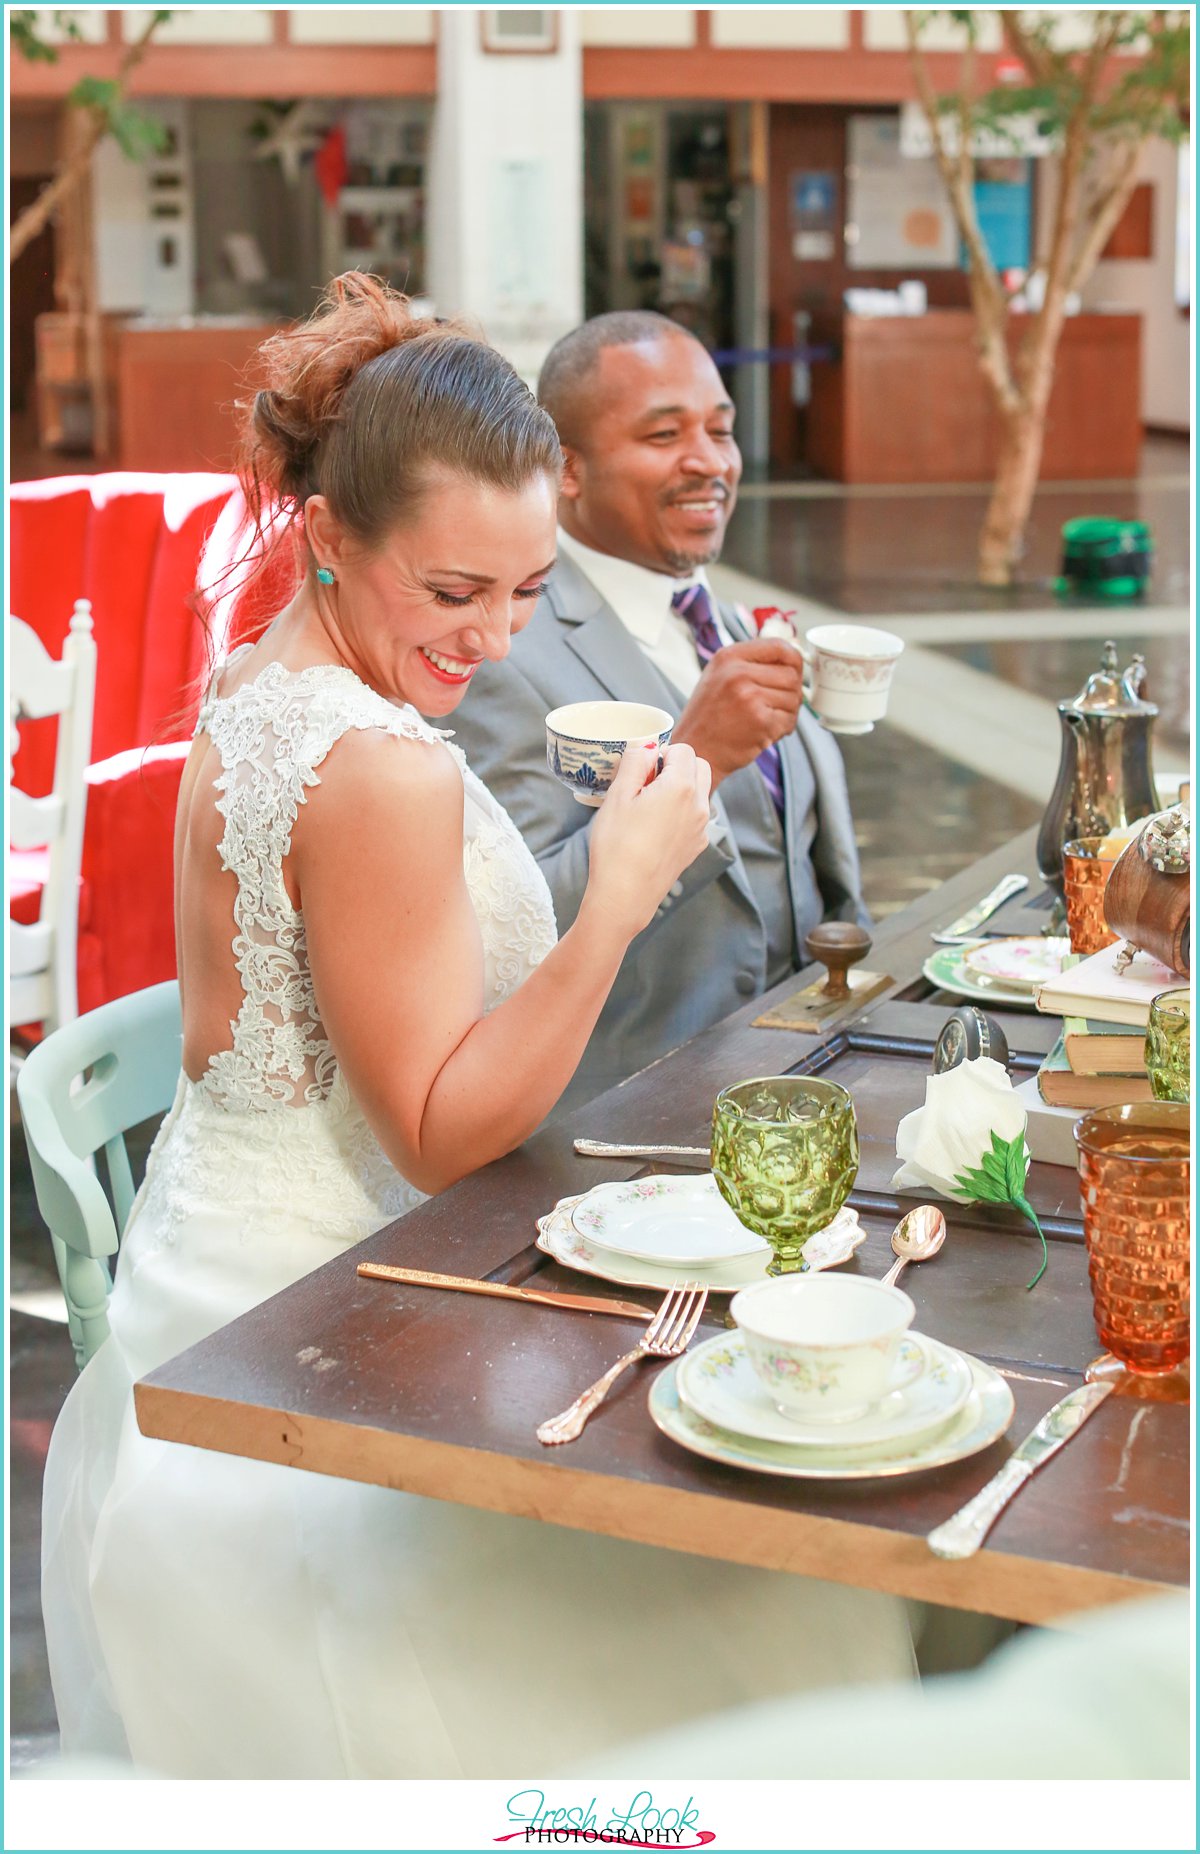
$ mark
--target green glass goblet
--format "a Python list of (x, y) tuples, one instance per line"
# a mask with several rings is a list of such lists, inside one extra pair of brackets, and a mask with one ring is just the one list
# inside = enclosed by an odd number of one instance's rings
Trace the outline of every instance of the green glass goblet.
[(718, 1189), (741, 1223), (767, 1240), (774, 1254), (766, 1272), (776, 1276), (805, 1270), (805, 1242), (831, 1222), (848, 1198), (858, 1171), (859, 1151), (854, 1105), (847, 1091), (837, 1084), (801, 1076), (750, 1079), (722, 1091), (714, 1105), (712, 1163)]
[(1183, 987), (1162, 992), (1153, 999), (1149, 1012), (1144, 1058), (1154, 1097), (1159, 1100), (1187, 1104), (1190, 1100), (1190, 988)]

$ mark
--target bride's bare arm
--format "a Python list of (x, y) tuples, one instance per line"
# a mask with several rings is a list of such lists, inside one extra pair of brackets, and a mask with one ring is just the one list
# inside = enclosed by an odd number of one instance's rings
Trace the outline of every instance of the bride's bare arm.
[(288, 871), (303, 909), (312, 975), (323, 1022), (346, 1078), (383, 1147), (401, 1174), (424, 1191), (435, 1192), (520, 1143), (550, 1111), (571, 1078), (632, 938), (649, 922), (664, 893), (706, 842), (708, 774), (688, 748), (673, 750), (661, 777), (647, 787), (648, 762), (630, 760), (593, 826), (592, 875), (578, 919), (515, 994), (484, 1017), (483, 947), (463, 874), (463, 786), (457, 767), (444, 748), (362, 733), (347, 736), (323, 763), (321, 777), (297, 823)]

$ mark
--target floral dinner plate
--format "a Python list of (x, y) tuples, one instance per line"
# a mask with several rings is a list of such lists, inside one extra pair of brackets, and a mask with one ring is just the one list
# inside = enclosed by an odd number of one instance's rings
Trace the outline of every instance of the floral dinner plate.
[(1034, 1009), (1033, 993), (1021, 987), (991, 980), (973, 972), (966, 964), (966, 954), (984, 942), (965, 942), (961, 945), (940, 947), (923, 963), (923, 975), (938, 988), (982, 1003), (988, 1003), (1010, 1009)]
[(674, 1267), (708, 1264), (755, 1254), (769, 1259), (770, 1249), (762, 1238), (742, 1225), (721, 1195), (711, 1172), (700, 1176), (654, 1175), (625, 1182), (607, 1183), (594, 1187), (573, 1207), (572, 1221), (577, 1231), (613, 1253)]
[[(537, 1247), (560, 1264), (616, 1284), (654, 1288), (663, 1293), (681, 1279), (679, 1266), (645, 1262), (613, 1252), (576, 1230), (570, 1214), (582, 1198), (570, 1197), (563, 1199), (550, 1214), (538, 1220)], [(686, 1269), (687, 1278), (708, 1287), (711, 1293), (733, 1294), (766, 1278), (769, 1250)], [(844, 1208), (829, 1226), (810, 1239), (806, 1247), (812, 1269), (838, 1266), (849, 1259), (867, 1236), (854, 1209)]]
[(915, 1436), (939, 1426), (958, 1413), (972, 1391), (972, 1372), (962, 1353), (912, 1331), (901, 1342), (888, 1394), (871, 1410), (851, 1421), (818, 1423), (782, 1415), (752, 1367), (741, 1333), (719, 1334), (691, 1350), (681, 1359), (676, 1379), (679, 1400), (694, 1414), (733, 1434), (797, 1446), (844, 1449), (862, 1445), (869, 1446)]
[(824, 1480), (896, 1477), (936, 1468), (961, 1460), (988, 1447), (1006, 1432), (1013, 1417), (1014, 1401), (1006, 1381), (986, 1363), (963, 1353), (972, 1375), (972, 1390), (958, 1414), (933, 1431), (872, 1446), (818, 1447), (786, 1445), (733, 1434), (696, 1415), (679, 1400), (677, 1384), (678, 1363), (670, 1364), (657, 1375), (649, 1393), (649, 1413), (660, 1432), (691, 1452), (724, 1465), (790, 1478)]
[(985, 940), (963, 950), (963, 965), (970, 974), (987, 983), (1005, 985), (1032, 995), (1036, 987), (1050, 982), (1061, 975), (1063, 958), (1071, 951), (1069, 939), (1038, 936), (1011, 936)]

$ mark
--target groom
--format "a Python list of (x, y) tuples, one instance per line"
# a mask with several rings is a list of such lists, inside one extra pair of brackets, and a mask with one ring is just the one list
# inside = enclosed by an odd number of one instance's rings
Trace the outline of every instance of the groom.
[(591, 811), (577, 804), (545, 766), (545, 715), (568, 701), (615, 698), (655, 704), (676, 717), (673, 739), (691, 744), (713, 767), (713, 816), (709, 842), (630, 950), (566, 1100), (575, 1104), (621, 1081), (792, 973), (803, 962), (804, 937), (822, 918), (865, 919), (850, 809), (839, 749), (802, 704), (802, 658), (787, 642), (756, 637), (753, 624), (714, 600), (703, 568), (719, 556), (743, 466), (733, 435), (733, 408), (710, 356), (693, 336), (657, 313), (621, 312), (595, 317), (556, 343), (543, 366), (537, 394), (557, 424), (566, 462), (559, 511), (559, 559), (543, 596), (504, 662), (483, 665), (455, 719), (455, 733), (473, 768), (502, 802), (537, 857), (552, 892), (560, 933), (575, 919), (586, 882)]

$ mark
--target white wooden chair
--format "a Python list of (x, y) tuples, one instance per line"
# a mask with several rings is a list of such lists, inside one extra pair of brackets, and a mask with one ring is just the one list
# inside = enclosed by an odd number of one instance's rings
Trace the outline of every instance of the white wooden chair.
[[(46, 849), (46, 871), (37, 923), (25, 924), (9, 920), (9, 995), (11, 1024), (42, 1023), (47, 1034), (78, 1015), (76, 968), (80, 877), (96, 677), (96, 651), (89, 600), (77, 600), (60, 662), (50, 657), (34, 630), (11, 615), (8, 622), (8, 732), (9, 843), (16, 850)], [(59, 716), (53, 789), (50, 794), (34, 798), (13, 785), (12, 764), (18, 741), (17, 720)]]

